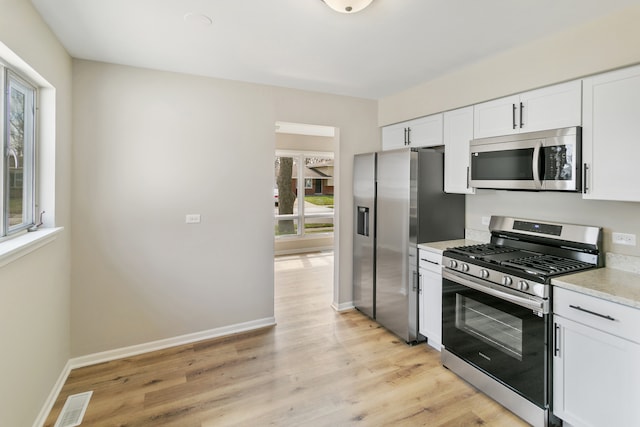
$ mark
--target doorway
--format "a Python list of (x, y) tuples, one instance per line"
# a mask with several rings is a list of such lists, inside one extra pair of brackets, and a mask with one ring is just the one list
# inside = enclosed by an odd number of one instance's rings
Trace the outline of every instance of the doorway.
[[(339, 157), (339, 130), (333, 127), (285, 122), (276, 122), (276, 149), (279, 154), (294, 153), (302, 153), (297, 163), (297, 175), (290, 177), (297, 188), (295, 192), (296, 201), (303, 208), (302, 216), (299, 211), (297, 217), (285, 218), (278, 215), (287, 215), (274, 204), (274, 252), (276, 256), (310, 253), (330, 253), (333, 259), (333, 283), (326, 283), (332, 290), (334, 306), (338, 296), (336, 287), (338, 274), (337, 254), (338, 256), (339, 228), (337, 224), (339, 208)], [(288, 228), (293, 235), (275, 236), (279, 219), (290, 219), (299, 223), (298, 227)], [(278, 188), (276, 171), (274, 167), (274, 194), (278, 194), (278, 206), (282, 203)], [(273, 166), (278, 163), (277, 158)], [(300, 231), (307, 231), (303, 235)]]

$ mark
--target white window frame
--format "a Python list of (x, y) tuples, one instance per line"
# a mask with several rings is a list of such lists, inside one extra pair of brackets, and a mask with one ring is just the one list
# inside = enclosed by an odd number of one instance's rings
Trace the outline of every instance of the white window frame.
[[(334, 232), (316, 233), (310, 234), (305, 232), (305, 219), (314, 218), (331, 218), (335, 220), (334, 212), (330, 215), (326, 214), (305, 214), (304, 203), (298, 203), (298, 212), (293, 214), (285, 214), (281, 215), (277, 214), (274, 217), (275, 221), (281, 220), (294, 219), (297, 223), (297, 234), (275, 236), (276, 239), (309, 238), (325, 236), (335, 233)], [(296, 159), (297, 171), (297, 176), (303, 179), (297, 178), (297, 192), (298, 196), (302, 195), (302, 199), (304, 200), (306, 185), (306, 180), (304, 177), (304, 159), (310, 157), (317, 157), (330, 159), (334, 159), (334, 152), (316, 152), (296, 150), (276, 150), (275, 157), (292, 157)], [(334, 229), (335, 231), (335, 221), (334, 223)]]
[[(37, 202), (36, 198), (37, 168), (36, 162), (37, 144), (37, 113), (38, 87), (5, 64), (0, 60), (0, 87), (2, 94), (2, 100), (0, 110), (0, 131), (2, 143), (0, 149), (1, 160), (0, 165), (1, 188), (0, 209), (0, 240), (35, 226), (36, 208)], [(23, 193), (22, 220), (19, 224), (10, 225), (9, 216), (10, 184), (10, 168), (7, 167), (9, 161), (10, 127), (9, 108), (11, 88), (16, 88), (25, 93), (25, 109), (27, 113), (24, 119), (24, 126), (25, 130), (24, 139), (23, 166), (22, 179), (24, 191)]]

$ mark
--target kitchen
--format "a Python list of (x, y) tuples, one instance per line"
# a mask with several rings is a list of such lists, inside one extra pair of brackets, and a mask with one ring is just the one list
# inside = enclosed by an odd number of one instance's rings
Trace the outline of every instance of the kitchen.
[[(252, 188), (256, 180), (264, 183), (264, 217), (219, 214), (241, 233), (234, 236), (223, 233), (212, 251), (220, 258), (221, 280), (236, 283), (236, 272), (222, 264), (238, 265), (224, 253), (240, 254), (248, 249), (234, 241), (253, 242), (247, 254), (257, 261), (256, 272), (244, 272), (242, 278), (248, 284), (270, 276), (273, 268), (264, 254), (272, 252), (269, 230), (268, 210), (271, 206), (271, 169), (252, 157), (271, 158), (272, 148), (252, 141), (271, 140), (275, 120), (336, 125), (341, 129), (340, 178), (348, 184), (351, 172), (350, 159), (354, 154), (380, 148), (379, 125), (386, 125), (584, 76), (640, 62), (636, 7), (570, 31), (485, 60), (449, 76), (377, 102), (214, 81), (88, 61), (74, 61), (75, 110), (74, 138), (94, 143), (73, 147), (73, 158), (82, 159), (72, 163), (72, 140), (71, 61), (31, 7), (11, 3), (10, 14), (2, 16), (2, 40), (15, 50), (54, 83), (60, 96), (56, 121), (58, 135), (56, 179), (58, 203), (57, 222), (69, 228), (71, 207), (74, 211), (74, 284), (72, 293), (69, 276), (71, 237), (65, 236), (2, 271), (2, 280), (32, 283), (56, 282), (44, 294), (46, 302), (16, 290), (28, 310), (6, 320), (13, 324), (33, 324), (33, 317), (41, 320), (29, 333), (29, 342), (45, 343), (55, 350), (47, 358), (34, 356), (23, 362), (23, 352), (12, 353), (8, 365), (20, 367), (5, 374), (11, 379), (27, 369), (25, 365), (38, 367), (32, 398), (15, 401), (13, 390), (4, 390), (5, 397), (27, 414), (36, 412), (68, 359), (195, 331), (271, 317), (269, 290), (245, 286), (216, 295), (223, 304), (215, 307), (220, 320), (192, 324), (156, 294), (146, 292), (145, 286), (135, 287), (136, 292), (128, 292), (126, 286), (112, 286), (141, 273), (147, 265), (168, 265), (170, 260), (194, 266), (187, 255), (174, 248), (167, 258), (152, 249), (166, 241), (152, 234), (153, 227), (171, 224), (152, 198), (135, 200), (137, 208), (134, 224), (122, 224), (118, 195), (105, 181), (108, 167), (97, 160), (128, 162), (128, 171), (145, 159), (149, 151), (129, 151), (123, 135), (95, 136), (91, 128), (112, 131), (127, 124), (126, 117), (113, 115), (113, 111), (148, 111), (148, 124), (170, 117), (169, 107), (143, 101), (152, 94), (165, 89), (172, 99), (206, 110), (206, 98), (230, 101), (217, 103), (215, 113), (227, 118), (230, 109), (237, 113), (214, 139), (230, 141), (238, 138), (256, 150), (248, 160), (242, 147), (214, 147), (229, 154), (228, 158), (246, 159), (247, 165), (234, 160), (234, 172), (245, 166), (253, 175), (238, 182), (239, 188)], [(625, 256), (640, 256), (635, 248), (609, 244), (608, 232), (640, 233), (636, 220), (639, 212), (637, 203), (584, 200), (579, 194), (517, 194), (487, 190), (467, 197), (466, 229), (487, 233), (483, 218), (495, 214), (599, 225), (605, 228), (605, 251)], [(335, 306), (347, 305), (351, 300), (350, 193), (341, 194), (341, 249), (335, 253), (339, 263)], [(225, 308), (241, 302), (239, 294), (250, 292), (266, 302), (256, 304), (250, 318), (242, 318)], [(47, 49), (39, 49), (6, 32), (17, 22), (33, 30)], [(104, 308), (92, 302), (115, 294), (126, 297), (118, 319), (110, 315), (115, 303)], [(143, 253), (151, 258), (138, 260), (143, 266), (127, 264), (119, 271), (114, 269), (123, 253)], [(192, 120), (181, 116), (183, 127), (207, 135), (207, 116)], [(194, 246), (203, 245), (194, 232), (186, 241), (180, 229), (168, 227), (169, 237)], [(524, 58), (539, 57), (544, 68), (533, 74)], [(119, 239), (112, 243), (100, 228), (106, 223)], [(236, 132), (247, 119), (255, 123), (255, 131)], [(119, 140), (122, 157), (108, 152), (109, 145)], [(149, 245), (129, 245), (128, 236), (149, 240)], [(199, 182), (218, 182), (215, 176), (187, 176)], [(177, 203), (192, 207), (197, 197), (182, 196)], [(175, 86), (188, 87), (190, 98), (179, 98)], [(112, 94), (126, 88), (132, 97), (120, 100)], [(151, 281), (176, 272), (162, 270), (147, 279)], [(495, 79), (496, 69), (514, 76), (509, 79)], [(103, 201), (92, 198), (91, 186), (103, 193)], [(203, 142), (201, 148), (214, 159), (216, 151)], [(176, 208), (169, 212), (173, 218), (183, 216), (183, 209)], [(12, 335), (6, 342), (22, 345), (24, 340)], [(230, 172), (222, 161), (215, 165), (218, 171)], [(237, 207), (240, 213), (253, 208), (241, 202)], [(162, 170), (150, 172), (151, 177), (162, 178)], [(197, 286), (190, 287), (196, 296), (204, 297)], [(69, 170), (73, 163), (74, 172), (72, 205), (72, 182)], [(243, 229), (247, 223), (255, 224), (250, 233)], [(175, 166), (175, 156), (162, 160)], [(167, 308), (168, 322), (159, 314)], [(123, 195), (125, 202), (132, 203), (129, 193)], [(136, 174), (126, 174), (124, 180), (134, 179)], [(190, 303), (179, 297), (178, 306)], [(103, 104), (90, 103), (90, 99), (103, 100)], [(587, 47), (598, 54), (585, 55)], [(143, 127), (136, 129), (137, 135), (144, 135)], [(549, 206), (557, 210), (550, 219)], [(91, 283), (93, 288), (83, 288), (83, 283)], [(249, 103), (252, 111), (242, 113)], [(224, 196), (232, 194), (227, 190), (220, 190)], [(159, 132), (152, 138), (164, 138)], [(34, 265), (44, 266), (34, 272)], [(2, 301), (16, 301), (8, 296)], [(206, 312), (198, 306), (197, 314)]]
[[(637, 407), (611, 397), (617, 388), (626, 387), (625, 394), (637, 401), (639, 341), (633, 330), (640, 316), (639, 258), (631, 256), (620, 262), (618, 255), (605, 253), (605, 246), (633, 245), (636, 235), (613, 232), (604, 246), (602, 227), (572, 225), (554, 220), (556, 205), (544, 204), (546, 220), (531, 219), (531, 212), (521, 214), (528, 219), (492, 215), (481, 220), (490, 227), (490, 240), (482, 233), (467, 229), (464, 240), (452, 230), (446, 242), (430, 242), (418, 237), (419, 271), (410, 254), (398, 263), (404, 271), (394, 280), (402, 285), (401, 294), (408, 294), (409, 307), (396, 316), (409, 318), (431, 345), (442, 352), (442, 363), (535, 426), (560, 425), (560, 417), (566, 425), (635, 425), (640, 419)], [(447, 171), (446, 152), (458, 143), (454, 133), (445, 132), (450, 111), (383, 128), (383, 151), (376, 154), (378, 159), (408, 150), (397, 145), (412, 146), (411, 150), (426, 153), (445, 143), (445, 169), (438, 185), (445, 191), (472, 194), (492, 190), (528, 191), (539, 204), (546, 191), (554, 191), (561, 197), (573, 193), (585, 198), (634, 200), (636, 178), (633, 174), (635, 153), (626, 164), (617, 155), (634, 144), (635, 132), (624, 120), (639, 113), (631, 104), (640, 94), (640, 67), (629, 67), (492, 101), (454, 111), (454, 121), (468, 155)], [(395, 301), (385, 288), (389, 269), (382, 251), (389, 251), (384, 235), (390, 223), (377, 213), (389, 196), (369, 196), (370, 204), (358, 196), (373, 185), (361, 185), (361, 158), (356, 155), (354, 193), (355, 225), (354, 285), (358, 296), (374, 293), (371, 299), (355, 298), (356, 307), (394, 332), (397, 319), (377, 315), (377, 309)], [(429, 222), (421, 223), (422, 216), (448, 207), (437, 203), (423, 205), (420, 187), (432, 185), (435, 177), (417, 174), (410, 205), (418, 207), (416, 230), (429, 229)], [(362, 243), (360, 210), (372, 211), (364, 223), (376, 223), (373, 242)], [(373, 248), (373, 274), (360, 275), (362, 265), (370, 269), (371, 261), (362, 262), (362, 248)], [(446, 174), (462, 174), (464, 186), (452, 189)], [(425, 138), (424, 123), (437, 121), (445, 124), (434, 127), (436, 137)], [(589, 368), (600, 360), (617, 360), (611, 368), (600, 367), (595, 374)], [(572, 276), (570, 272), (603, 267), (607, 257), (607, 268)], [(378, 188), (386, 188), (384, 172), (374, 180)], [(460, 132), (461, 118), (466, 118), (466, 132)], [(414, 139), (410, 138), (412, 127), (421, 130)], [(450, 228), (455, 224), (453, 213), (448, 213)], [(443, 267), (440, 283), (435, 265)], [(493, 204), (491, 213), (505, 204)], [(504, 127), (494, 126), (503, 117)], [(617, 176), (614, 185), (607, 174)], [(615, 165), (604, 174), (607, 165)]]

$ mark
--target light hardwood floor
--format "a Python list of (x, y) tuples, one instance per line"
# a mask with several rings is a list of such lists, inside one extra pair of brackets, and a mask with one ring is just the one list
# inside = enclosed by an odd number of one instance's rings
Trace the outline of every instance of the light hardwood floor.
[(53, 427), (67, 395), (93, 390), (93, 396), (84, 418), (83, 426), (178, 426), (182, 427), (241, 426), (476, 426), (516, 427), (528, 425), (441, 366), (438, 352), (425, 345), (408, 346), (356, 310), (338, 313), (331, 309), (333, 256), (330, 252), (277, 257), (275, 261), (275, 310), (277, 326), (251, 332), (177, 347), (79, 369), (72, 371), (45, 425)]

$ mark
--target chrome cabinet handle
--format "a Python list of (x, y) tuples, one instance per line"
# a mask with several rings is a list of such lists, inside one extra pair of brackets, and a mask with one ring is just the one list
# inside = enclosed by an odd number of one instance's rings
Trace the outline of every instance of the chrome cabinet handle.
[(522, 102), (520, 102), (520, 128), (523, 128), (524, 124), (523, 118), (524, 106)]
[(588, 181), (587, 179), (589, 170), (589, 166), (586, 162), (583, 166), (583, 194), (586, 194), (588, 191), (589, 190), (588, 185)]
[(587, 309), (581, 308), (583, 307), (573, 305), (569, 305), (570, 308), (587, 313), (593, 315), (609, 320), (614, 321), (616, 321), (616, 319), (608, 315), (601, 314)]
[(516, 119), (516, 108), (517, 110), (516, 104), (512, 104), (513, 109), (512, 112), (512, 119), (513, 129), (515, 129), (517, 128)]
[(466, 171), (467, 176), (466, 177), (466, 187), (467, 189), (470, 188), (470, 168), (471, 167), (467, 166)]
[(559, 357), (560, 353), (559, 342), (559, 338), (560, 326), (556, 323), (554, 323), (554, 357)]
[(411, 143), (411, 129), (409, 126), (407, 129), (407, 145), (410, 145)]

